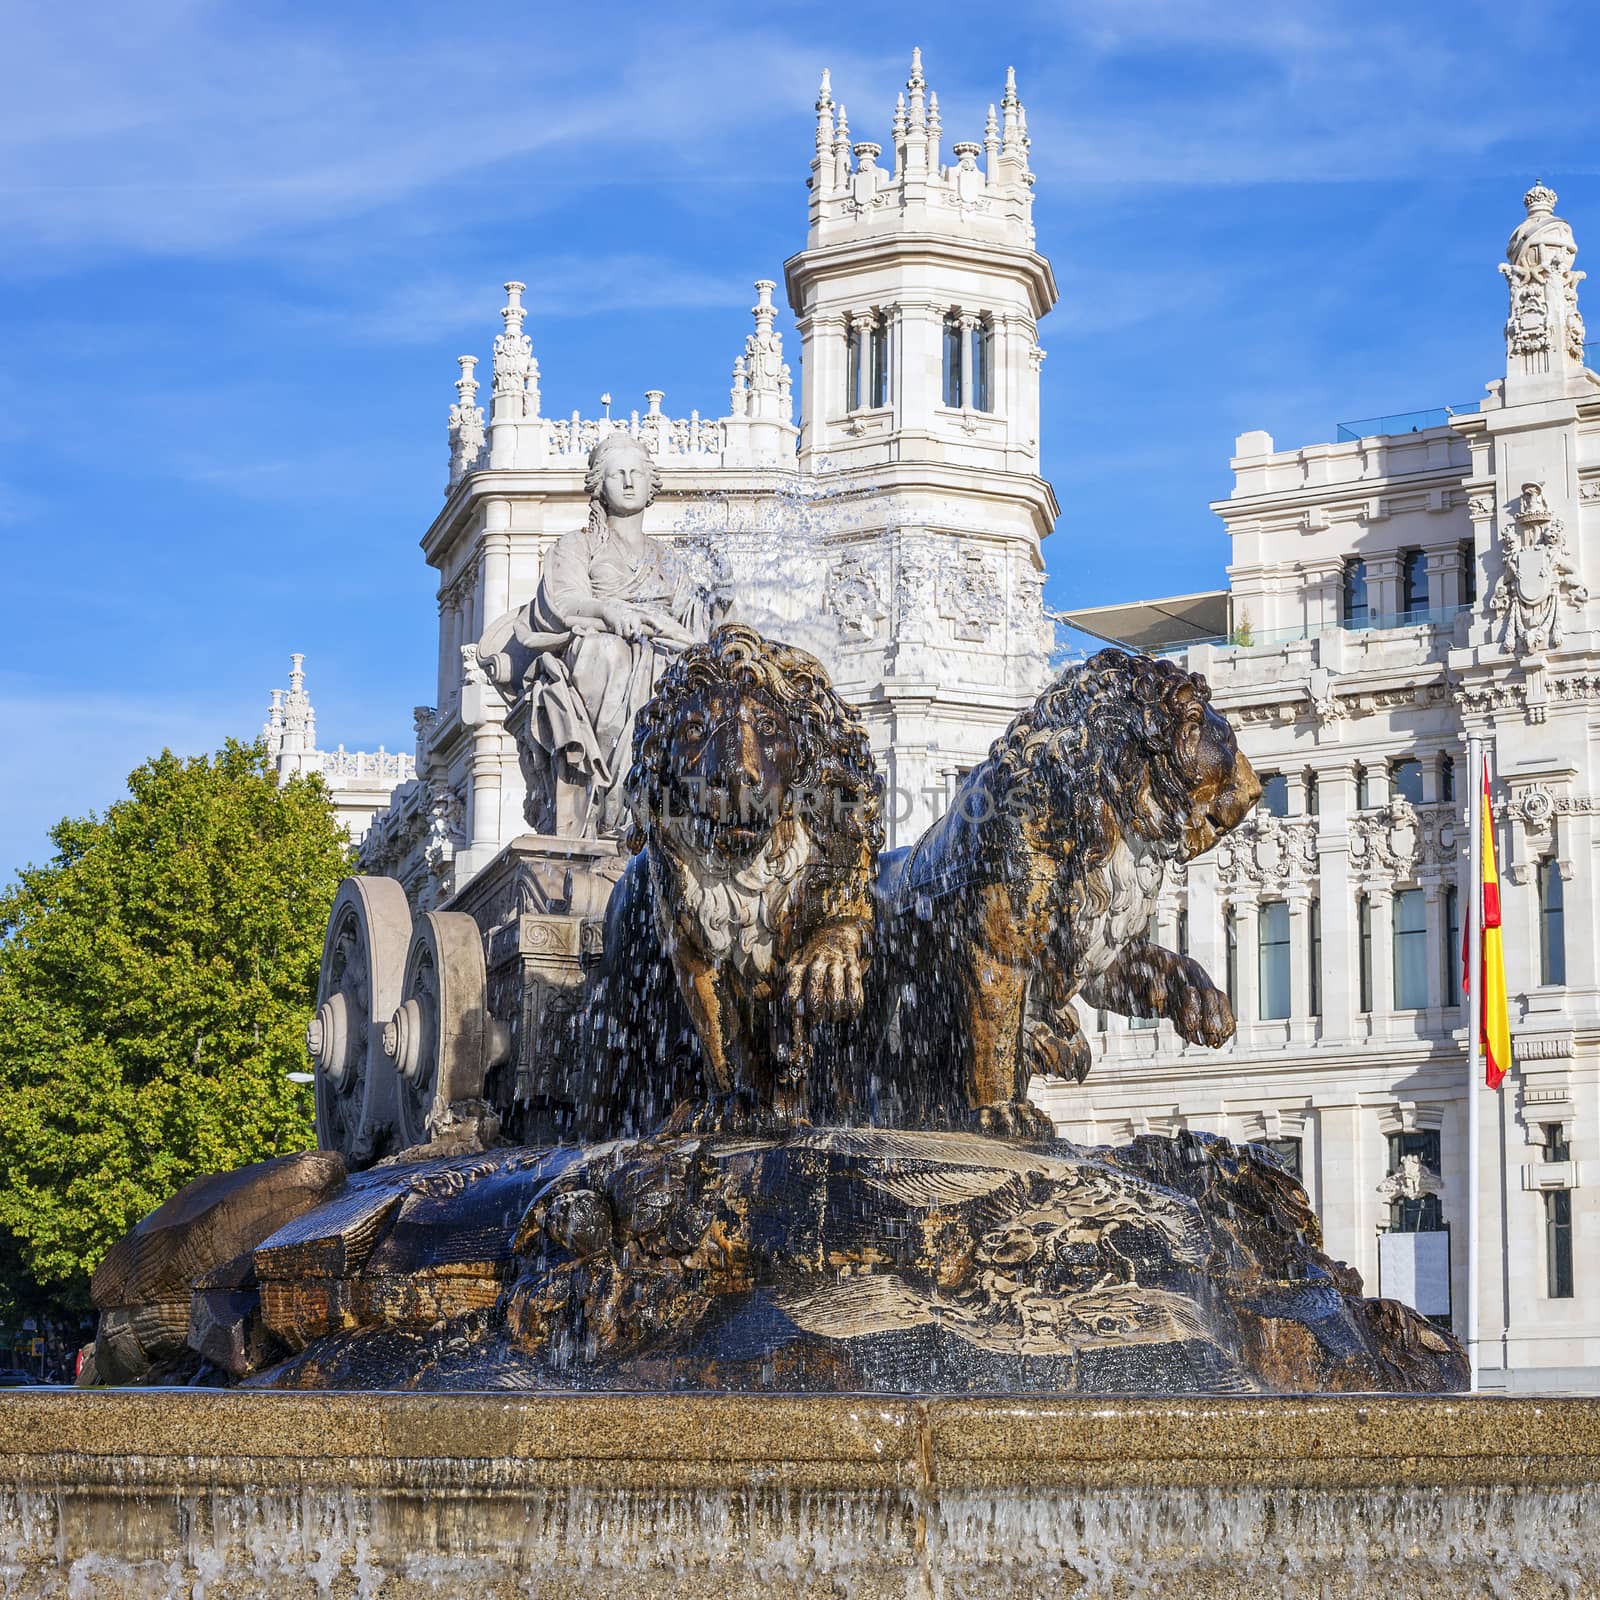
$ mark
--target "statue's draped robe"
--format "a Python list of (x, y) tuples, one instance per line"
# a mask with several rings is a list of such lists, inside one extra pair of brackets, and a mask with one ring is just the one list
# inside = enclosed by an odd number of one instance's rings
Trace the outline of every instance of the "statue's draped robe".
[(576, 610), (580, 601), (616, 601), (669, 614), (697, 640), (707, 636), (710, 622), (703, 594), (670, 572), (654, 540), (648, 539), (637, 561), (617, 547), (602, 523), (595, 521), (559, 539), (545, 557), (539, 590), (517, 626), (517, 643), (534, 654), (523, 683), (531, 701), (529, 731), (545, 758), (554, 828), (554, 787), (574, 776), (583, 783), (587, 797), (578, 804), (583, 835), (613, 835), (621, 830), (625, 814), (621, 787), (630, 763), (634, 721), (675, 648), (645, 639), (629, 641)]

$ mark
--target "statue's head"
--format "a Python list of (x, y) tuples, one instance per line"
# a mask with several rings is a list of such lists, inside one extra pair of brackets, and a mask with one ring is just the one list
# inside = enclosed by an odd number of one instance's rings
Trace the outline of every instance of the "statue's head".
[(648, 506), (661, 486), (661, 477), (653, 457), (641, 441), (621, 429), (608, 433), (589, 453), (585, 486), (590, 498), (599, 500), (608, 513), (625, 516), (640, 512)]

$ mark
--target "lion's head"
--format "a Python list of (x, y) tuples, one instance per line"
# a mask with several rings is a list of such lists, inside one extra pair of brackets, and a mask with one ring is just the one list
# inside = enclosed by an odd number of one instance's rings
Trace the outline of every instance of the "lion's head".
[(627, 791), (633, 820), (628, 845), (637, 852), (674, 822), (704, 857), (736, 869), (755, 859), (765, 849), (783, 849), (795, 822), (802, 821), (825, 860), (866, 870), (883, 844), (882, 792), (866, 733), (854, 710), (836, 694), (823, 664), (803, 650), (772, 641), (743, 625), (723, 624), (705, 642), (686, 649), (668, 667), (637, 719)]
[(1261, 785), (1226, 719), (1211, 707), (1207, 683), (1168, 660), (1106, 648), (1082, 663), (1068, 667), (997, 742), (992, 756), (1014, 792), (1018, 787), (1091, 864), (1105, 858), (1129, 829), (1169, 858), (1192, 859), (1241, 822), (1260, 798)]

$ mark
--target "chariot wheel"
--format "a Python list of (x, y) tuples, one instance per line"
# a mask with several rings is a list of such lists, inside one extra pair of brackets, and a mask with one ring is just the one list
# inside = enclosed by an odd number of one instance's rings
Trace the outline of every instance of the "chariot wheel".
[(318, 1008), (307, 1028), (306, 1045), (315, 1069), (316, 1125), (319, 1149), (337, 1151), (352, 1170), (366, 1167), (393, 1140), (396, 1090), (381, 1049), (381, 1031), (399, 1001), (411, 921), (411, 910), (399, 881), (385, 877), (350, 877), (341, 882), (327, 926), (317, 994)]
[(427, 1143), (435, 1117), (457, 1103), (481, 1099), (487, 1069), (505, 1056), (507, 1028), (487, 1014), (487, 977), (482, 933), (473, 917), (460, 913), (431, 911), (417, 920), (405, 958), (403, 979), (396, 1009), (383, 1031), (382, 1048), (395, 1070), (397, 1129), (402, 1147)]

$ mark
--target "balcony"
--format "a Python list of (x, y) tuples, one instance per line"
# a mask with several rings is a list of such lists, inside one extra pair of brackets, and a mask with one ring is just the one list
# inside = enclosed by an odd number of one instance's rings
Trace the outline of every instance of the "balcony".
[(1286, 629), (1256, 630), (1247, 624), (1236, 627), (1232, 633), (1150, 648), (1148, 653), (1161, 656), (1178, 656), (1200, 645), (1243, 650), (1266, 648), (1306, 639), (1337, 630), (1359, 633), (1416, 629), (1452, 629), (1457, 617), (1473, 609), (1469, 604), (1442, 608), (1414, 610), (1393, 613), (1370, 613), (1363, 617), (1344, 620), (1332, 626), (1304, 624)]
[(1466, 403), (1342, 422), (1336, 424), (1336, 442), (1348, 442), (1370, 437), (1410, 434), (1447, 426), (1453, 416), (1478, 413), (1481, 403), (1475, 400)]

